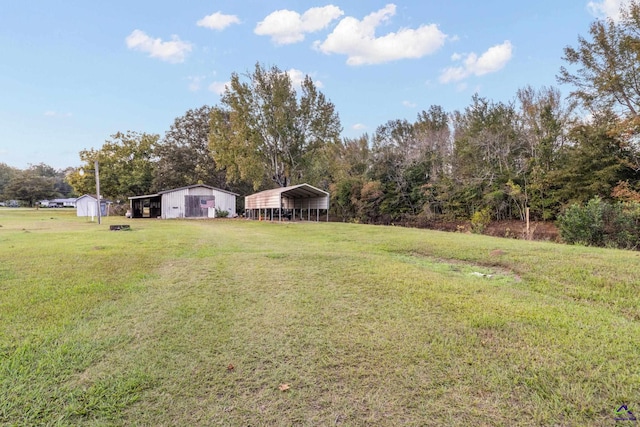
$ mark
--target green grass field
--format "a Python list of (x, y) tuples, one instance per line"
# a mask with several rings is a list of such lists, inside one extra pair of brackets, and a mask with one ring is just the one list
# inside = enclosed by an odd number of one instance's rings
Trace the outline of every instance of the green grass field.
[[(237, 220), (172, 221), (105, 218), (101, 226), (66, 210), (0, 209), (0, 425), (288, 426), (292, 425), (461, 426), (615, 426), (614, 411), (623, 404), (640, 417), (640, 253), (491, 238), (483, 236), (412, 229), (332, 223), (272, 223)], [(131, 223), (131, 231), (109, 231), (109, 224)]]

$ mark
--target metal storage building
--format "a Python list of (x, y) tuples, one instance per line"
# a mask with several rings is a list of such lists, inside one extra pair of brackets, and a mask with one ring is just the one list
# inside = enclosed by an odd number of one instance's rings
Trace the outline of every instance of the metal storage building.
[(230, 217), (236, 216), (236, 198), (238, 194), (202, 184), (188, 186), (159, 192), (155, 194), (129, 197), (132, 218), (160, 218), (164, 219), (181, 218), (215, 218), (215, 209), (228, 211)]
[(264, 191), (245, 197), (245, 209), (247, 217), (254, 219), (268, 219), (275, 220), (292, 219), (309, 220), (314, 219), (319, 222), (321, 211), (326, 215), (326, 219), (328, 222), (328, 216), (330, 197), (329, 193), (307, 184), (298, 185), (273, 189)]

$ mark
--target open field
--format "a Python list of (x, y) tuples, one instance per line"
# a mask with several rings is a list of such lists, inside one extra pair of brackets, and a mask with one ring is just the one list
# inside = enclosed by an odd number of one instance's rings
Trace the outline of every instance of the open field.
[[(640, 253), (579, 247), (422, 230), (334, 223), (270, 223), (239, 220), (170, 221), (105, 218), (102, 226), (74, 216), (75, 211), (0, 209), (0, 425), (174, 425), (274, 426), (283, 425), (545, 426), (626, 425), (614, 420), (614, 411), (623, 403), (640, 416)], [(108, 224), (131, 223), (131, 231), (108, 232)]]

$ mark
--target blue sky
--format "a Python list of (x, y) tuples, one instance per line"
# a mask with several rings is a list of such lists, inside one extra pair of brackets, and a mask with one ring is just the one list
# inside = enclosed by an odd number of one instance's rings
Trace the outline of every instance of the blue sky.
[(0, 7), (0, 162), (22, 169), (42, 162), (57, 168), (81, 165), (78, 154), (81, 149), (98, 148), (114, 133), (129, 130), (164, 135), (175, 119), (190, 109), (219, 103), (220, 91), (233, 72), (244, 73), (252, 70), (256, 62), (289, 71), (294, 82), (308, 73), (323, 93), (336, 105), (346, 137), (356, 137), (392, 119), (415, 120), (419, 112), (437, 104), (450, 112), (468, 107), (474, 92), (495, 101), (512, 101), (520, 87), (558, 86), (564, 95), (571, 89), (555, 83), (565, 45), (576, 46), (578, 35), (587, 36), (589, 24), (598, 17), (614, 16), (621, 0), (539, 0), (530, 2), (461, 0), (333, 1), (238, 0), (177, 2), (162, 0), (112, 0), (108, 2), (24, 0), (5, 2)]

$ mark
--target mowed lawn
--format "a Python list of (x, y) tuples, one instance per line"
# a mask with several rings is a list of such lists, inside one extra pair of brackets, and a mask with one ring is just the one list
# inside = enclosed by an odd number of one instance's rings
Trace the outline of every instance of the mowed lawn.
[[(640, 252), (586, 248), (424, 230), (336, 223), (274, 223), (239, 220), (168, 221), (106, 218), (101, 226), (66, 210), (0, 209), (0, 425), (290, 426), (371, 425), (382, 426), (561, 426), (616, 425), (614, 411), (623, 404), (640, 416)], [(109, 231), (109, 224), (131, 223), (131, 231)]]

